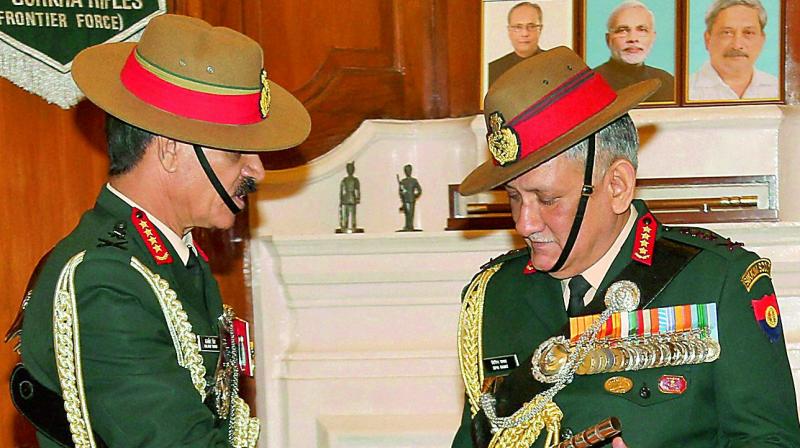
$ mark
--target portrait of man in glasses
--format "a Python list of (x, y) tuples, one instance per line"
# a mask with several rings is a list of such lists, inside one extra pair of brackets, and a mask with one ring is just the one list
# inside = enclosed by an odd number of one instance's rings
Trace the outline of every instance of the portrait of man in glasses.
[(542, 9), (538, 4), (529, 2), (521, 2), (514, 5), (508, 12), (507, 23), (508, 37), (514, 51), (507, 54), (489, 63), (488, 75), (489, 79), (489, 86), (506, 71), (521, 61), (542, 51), (539, 46), (539, 42), (543, 26), (543, 21)]

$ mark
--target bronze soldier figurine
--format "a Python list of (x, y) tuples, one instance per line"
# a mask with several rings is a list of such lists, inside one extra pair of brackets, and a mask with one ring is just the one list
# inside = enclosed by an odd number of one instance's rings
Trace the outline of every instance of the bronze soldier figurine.
[(405, 215), (405, 225), (400, 231), (419, 231), (422, 229), (415, 229), (413, 225), (413, 220), (415, 208), (415, 203), (421, 194), (422, 190), (417, 179), (411, 176), (412, 170), (412, 165), (406, 163), (404, 170), (406, 177), (401, 180), (398, 175), (399, 196), (402, 202), (400, 209)]
[(354, 176), (354, 162), (349, 162), (346, 166), (347, 176), (343, 178), (340, 184), (340, 198), (339, 215), (340, 227), (336, 229), (336, 233), (362, 233), (363, 229), (357, 228), (356, 219), (356, 206), (360, 201), (360, 183), (357, 177)]

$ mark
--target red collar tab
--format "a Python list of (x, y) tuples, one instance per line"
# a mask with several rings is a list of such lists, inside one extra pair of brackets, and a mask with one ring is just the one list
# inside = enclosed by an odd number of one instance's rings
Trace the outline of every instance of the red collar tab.
[(147, 61), (134, 49), (128, 58), (120, 74), (120, 80), (128, 91), (143, 101), (159, 109), (183, 117), (212, 123), (230, 125), (244, 125), (258, 123), (269, 115), (271, 97), (265, 71), (262, 69), (260, 86), (248, 87), (234, 87), (213, 85), (180, 77)]
[(531, 260), (530, 259), (524, 268), (523, 271), (524, 276), (525, 275), (530, 275), (536, 273), (537, 271), (533, 265)]
[(515, 117), (507, 124), (499, 112), (489, 124), (492, 129), (487, 138), (495, 165), (505, 166), (532, 154), (573, 129), (611, 104), (618, 96), (602, 76), (587, 68), (569, 79)]
[(197, 252), (206, 263), (208, 263), (209, 259), (207, 255), (206, 254), (196, 242), (194, 240), (192, 244)]
[(657, 222), (650, 212), (640, 218), (637, 223), (636, 232), (634, 238), (634, 244), (632, 252), (631, 259), (635, 261), (648, 266), (652, 266), (654, 251), (654, 246), (657, 233)]
[(159, 265), (173, 263), (173, 258), (157, 231), (155, 227), (144, 212), (134, 207), (132, 210), (131, 220), (135, 227), (155, 261)]

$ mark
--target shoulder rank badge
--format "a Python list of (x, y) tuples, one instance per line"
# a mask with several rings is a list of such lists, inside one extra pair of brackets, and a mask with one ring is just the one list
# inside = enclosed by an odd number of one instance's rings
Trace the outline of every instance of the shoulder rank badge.
[(131, 220), (152, 256), (158, 265), (173, 263), (173, 258), (158, 233), (155, 227), (144, 212), (136, 208), (132, 208)]
[(654, 217), (651, 213), (647, 213), (637, 221), (636, 228), (636, 232), (634, 238), (634, 244), (631, 257), (633, 260), (651, 267), (653, 260), (655, 240), (657, 233), (657, 224)]
[(773, 294), (764, 295), (761, 299), (751, 300), (756, 320), (767, 336), (770, 342), (774, 343), (781, 337), (782, 329), (780, 318), (780, 313), (776, 296)]
[(740, 281), (748, 292), (750, 292), (753, 286), (760, 278), (765, 276), (771, 278), (771, 260), (764, 258), (760, 258), (749, 265), (741, 276)]

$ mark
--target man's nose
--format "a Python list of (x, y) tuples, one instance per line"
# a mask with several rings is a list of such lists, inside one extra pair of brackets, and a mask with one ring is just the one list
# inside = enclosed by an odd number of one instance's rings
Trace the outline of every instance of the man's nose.
[(543, 231), (545, 227), (538, 204), (533, 201), (526, 202), (523, 202), (520, 206), (518, 215), (515, 222), (515, 228), (518, 234), (523, 237), (528, 237), (529, 235)]
[(243, 168), (243, 175), (248, 177), (252, 177), (256, 182), (262, 181), (265, 176), (265, 171), (264, 167), (260, 158), (257, 154), (249, 154), (242, 156), (245, 160), (245, 164)]
[(734, 36), (732, 43), (733, 48), (740, 50), (744, 48), (746, 39), (744, 37), (743, 33), (737, 32)]

